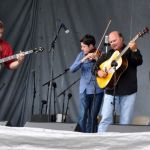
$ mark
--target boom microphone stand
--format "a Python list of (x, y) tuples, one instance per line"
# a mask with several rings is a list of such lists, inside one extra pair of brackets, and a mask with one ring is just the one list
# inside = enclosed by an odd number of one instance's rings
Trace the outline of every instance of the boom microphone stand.
[(33, 86), (34, 86), (33, 89), (33, 95), (32, 108), (32, 116), (34, 113), (34, 105), (36, 94), (35, 81), (35, 70), (32, 71), (33, 75), (33, 83), (34, 81)]
[(66, 122), (66, 118), (69, 107), (69, 103), (70, 99), (72, 96), (72, 94), (70, 92), (68, 95), (67, 107), (66, 105), (65, 117), (64, 122)]
[[(62, 23), (58, 29), (53, 41), (52, 40), (50, 51), (49, 49), (49, 53), (52, 52), (51, 57), (51, 68), (50, 73), (51, 77), (51, 81), (53, 80), (53, 72), (54, 62), (54, 58), (55, 44), (58, 38), (60, 30), (61, 30), (62, 26)], [(52, 90), (52, 82), (51, 82), (48, 84), (48, 89), (47, 104), (47, 108), (48, 120), (50, 123), (51, 119), (51, 104)]]
[(56, 120), (56, 92), (57, 84), (54, 82), (52, 82), (52, 84), (54, 93), (53, 97), (54, 95), (54, 113), (53, 120), (51, 121), (55, 122)]
[(47, 82), (42, 85), (44, 86), (48, 84), (52, 81), (53, 81), (58, 78), (60, 77), (69, 71), (69, 68), (68, 68), (66, 69), (65, 69), (63, 73), (60, 74), (52, 79), (51, 79)]
[[(60, 77), (69, 71), (69, 68), (68, 68), (66, 69), (65, 69), (63, 73), (60, 74), (52, 79), (51, 79), (47, 82), (42, 85), (43, 86), (48, 85), (47, 96), (47, 101), (48, 103), (49, 92), (49, 88), (51, 81), (54, 88), (54, 95), (55, 95), (55, 90), (57, 86), (55, 82), (53, 82), (54, 80)], [(56, 100), (55, 96), (54, 97), (54, 115), (56, 113), (56, 109), (55, 104), (56, 104)], [(46, 113), (47, 111), (47, 104), (46, 106)]]
[(65, 96), (65, 92), (69, 89), (81, 79), (78, 79), (70, 85), (63, 91), (56, 97), (58, 97), (62, 95), (64, 96), (63, 99), (62, 112), (62, 122), (64, 122), (63, 117), (64, 119), (63, 115), (64, 117), (64, 110)]
[[(95, 127), (95, 120), (96, 122), (95, 117), (95, 112), (96, 98), (96, 80), (92, 82), (94, 82), (94, 88), (93, 101), (92, 113), (89, 115), (92, 115), (92, 120), (91, 133), (94, 133)], [(96, 78), (96, 75), (95, 76)]]

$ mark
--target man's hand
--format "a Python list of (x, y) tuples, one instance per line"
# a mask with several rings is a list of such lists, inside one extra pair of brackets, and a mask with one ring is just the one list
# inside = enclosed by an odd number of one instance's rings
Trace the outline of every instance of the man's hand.
[(135, 42), (134, 41), (130, 41), (129, 44), (129, 46), (132, 52), (136, 52), (137, 50), (137, 46)]
[(108, 75), (108, 73), (103, 71), (104, 70), (98, 70), (97, 74), (98, 74), (99, 77), (104, 78)]
[(20, 65), (24, 60), (25, 56), (24, 52), (20, 52), (17, 56), (17, 60)]

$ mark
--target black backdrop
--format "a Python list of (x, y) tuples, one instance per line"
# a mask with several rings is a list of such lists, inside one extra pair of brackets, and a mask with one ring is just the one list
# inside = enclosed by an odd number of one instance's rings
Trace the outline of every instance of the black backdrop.
[[(150, 26), (150, 1), (148, 0), (103, 0), (1, 0), (0, 11), (0, 18), (5, 24), (6, 30), (5, 35), (5, 39), (11, 43), (16, 53), (17, 53), (21, 50), (25, 51), (31, 49), (41, 46), (45, 48), (44, 52), (36, 54), (32, 54), (27, 56), (25, 61), (21, 67), (17, 70), (13, 71), (4, 68), (0, 76), (0, 87), (2, 87), (0, 91), (0, 120), (9, 120), (13, 126), (23, 126), (26, 121), (30, 121), (33, 99), (34, 88), (33, 73), (35, 73), (35, 78), (36, 82), (35, 85), (36, 91), (34, 105), (34, 114), (40, 114), (42, 100), (47, 100), (47, 86), (43, 86), (43, 84), (51, 79), (50, 73), (52, 56), (48, 51), (50, 50), (52, 40), (54, 39), (57, 29), (62, 21), (69, 29), (71, 33), (67, 34), (62, 29), (56, 42), (54, 54), (54, 77), (58, 75), (71, 65), (80, 50), (80, 45), (79, 40), (81, 36), (87, 33), (93, 34), (96, 38), (99, 41), (110, 18), (111, 18), (112, 22), (108, 31), (109, 32), (113, 30), (118, 30), (122, 32), (127, 42), (146, 26)], [(150, 85), (149, 44), (150, 37), (147, 34), (143, 39), (139, 39), (137, 43), (143, 55), (144, 61), (143, 65), (138, 70), (138, 75), (139, 89), (135, 111), (135, 115), (150, 115), (149, 102)], [(78, 82), (66, 92), (65, 105), (66, 106), (68, 92), (71, 92), (73, 96), (70, 101), (68, 114), (73, 122), (76, 122), (79, 111), (78, 88), (79, 84)], [(66, 74), (55, 80), (57, 87), (56, 91), (57, 95), (79, 78), (80, 72), (72, 74), (68, 72)], [(56, 99), (57, 113), (61, 113), (62, 107), (63, 96), (61, 96)], [(51, 112), (53, 113), (53, 98), (52, 100)], [(102, 45), (100, 49), (105, 50)]]

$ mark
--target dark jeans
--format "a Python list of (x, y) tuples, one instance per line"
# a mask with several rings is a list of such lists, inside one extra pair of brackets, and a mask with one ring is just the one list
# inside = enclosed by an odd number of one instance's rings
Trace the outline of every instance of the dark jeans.
[(100, 110), (103, 98), (103, 92), (95, 95), (95, 99), (94, 96), (94, 94), (86, 94), (86, 92), (82, 93), (80, 93), (80, 108), (79, 123), (78, 121), (81, 131), (82, 132), (86, 132), (90, 133), (93, 132), (97, 132), (93, 130), (95, 130), (96, 123), (96, 119)]

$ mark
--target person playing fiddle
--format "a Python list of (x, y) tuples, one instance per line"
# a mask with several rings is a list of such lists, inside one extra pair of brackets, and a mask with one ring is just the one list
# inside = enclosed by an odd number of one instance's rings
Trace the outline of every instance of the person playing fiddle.
[[(80, 110), (78, 123), (82, 132), (89, 132), (87, 133), (93, 132), (95, 129), (95, 124), (97, 116), (101, 107), (103, 96), (103, 90), (99, 88), (95, 80), (95, 76), (92, 73), (92, 69), (94, 64), (95, 64), (97, 57), (98, 59), (97, 51), (95, 47), (95, 43), (96, 43), (94, 36), (87, 34), (81, 38), (80, 42), (82, 51), (79, 53), (74, 62), (70, 67), (70, 71), (73, 73), (80, 69), (81, 70), (80, 85), (79, 91), (80, 105)], [(94, 130), (93, 129), (94, 126)]]

